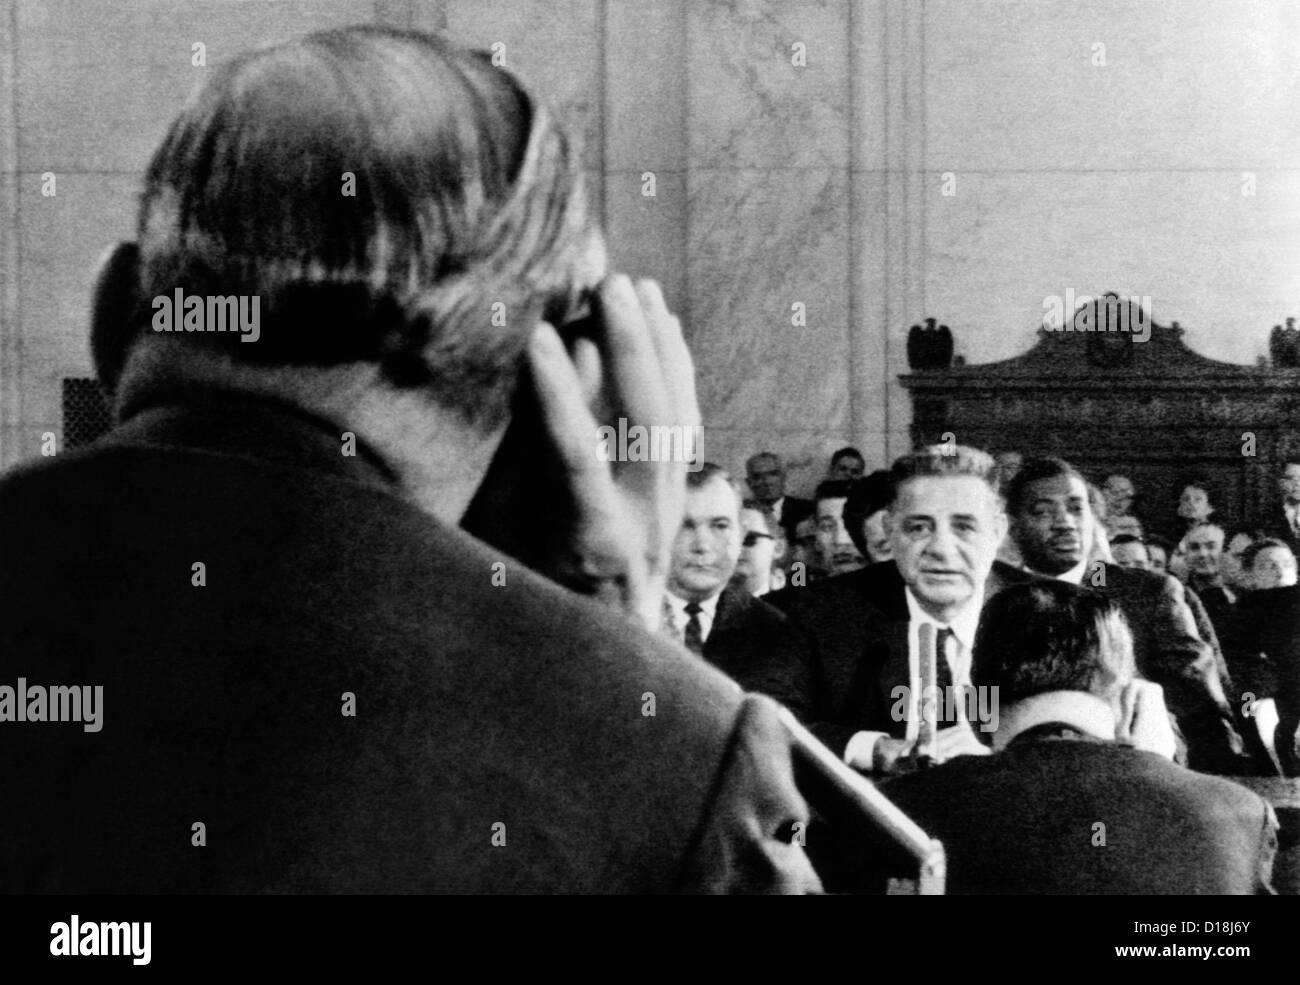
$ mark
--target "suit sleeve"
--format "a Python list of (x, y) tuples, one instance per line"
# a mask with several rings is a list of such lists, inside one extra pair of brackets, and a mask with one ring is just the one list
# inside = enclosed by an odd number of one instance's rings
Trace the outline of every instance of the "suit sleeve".
[(1233, 714), (1226, 697), (1213, 649), (1197, 633), (1194, 617), (1184, 598), (1181, 584), (1171, 577), (1163, 577), (1161, 591), (1147, 613), (1150, 631), (1148, 659), (1158, 675), (1156, 679), (1165, 689), (1167, 705), (1176, 718), (1186, 742), (1188, 765), (1195, 770), (1232, 774), (1241, 772), (1244, 746), (1234, 724)]
[(859, 729), (825, 720), (826, 713), (819, 697), (819, 676), (817, 669), (824, 658), (819, 651), (819, 635), (804, 621), (799, 607), (786, 609), (786, 627), (789, 641), (782, 660), (772, 668), (762, 685), (754, 688), (785, 704), (818, 739), (842, 758), (852, 737)]
[(677, 889), (682, 892), (709, 894), (788, 894), (821, 893), (822, 884), (804, 848), (810, 812), (795, 782), (791, 738), (778, 719), (774, 703), (760, 696), (750, 696), (743, 704), (709, 805), (687, 858)]
[(1147, 616), (1154, 621), (1151, 637), (1153, 650), (1150, 656), (1161, 676), (1174, 687), (1174, 693), (1170, 695), (1171, 703), (1182, 706), (1184, 711), (1202, 713), (1209, 708), (1220, 709), (1226, 713), (1228, 708), (1213, 650), (1198, 634), (1194, 617), (1184, 598), (1182, 587), (1173, 577), (1164, 577), (1161, 593)]

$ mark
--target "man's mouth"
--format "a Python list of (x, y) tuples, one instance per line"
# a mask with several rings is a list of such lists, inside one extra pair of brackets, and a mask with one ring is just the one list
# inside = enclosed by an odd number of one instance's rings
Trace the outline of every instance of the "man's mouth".
[(1050, 542), (1050, 546), (1054, 551), (1069, 552), (1074, 552), (1079, 550), (1081, 546), (1081, 541), (1075, 537), (1054, 539)]

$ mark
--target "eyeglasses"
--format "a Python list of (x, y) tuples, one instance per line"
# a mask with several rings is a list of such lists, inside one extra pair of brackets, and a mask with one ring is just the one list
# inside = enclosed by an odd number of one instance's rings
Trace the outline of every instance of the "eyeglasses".
[(756, 546), (760, 539), (766, 539), (773, 540), (772, 535), (758, 531), (748, 531), (745, 535), (743, 541), (743, 546), (748, 548)]

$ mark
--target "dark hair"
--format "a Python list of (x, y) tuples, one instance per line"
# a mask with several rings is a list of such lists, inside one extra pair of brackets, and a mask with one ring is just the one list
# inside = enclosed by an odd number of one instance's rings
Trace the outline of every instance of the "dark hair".
[(419, 32), (365, 26), (325, 31), (234, 58), (212, 71), (211, 79), (180, 113), (148, 167), (138, 220), (141, 302), (182, 289), (189, 295), (243, 295), (261, 298), (263, 325), (259, 341), (242, 346), (231, 335), (168, 335), (187, 343), (223, 344), (233, 360), (264, 365), (334, 365), (358, 361), (377, 362), (390, 385), (428, 389), (430, 396), (474, 421), (500, 421), (507, 412), (527, 340), (543, 309), (575, 306), (585, 286), (573, 282), (578, 260), (600, 237), (588, 220), (579, 151), (518, 79), (483, 54)]
[(816, 488), (813, 499), (814, 505), (825, 499), (847, 498), (851, 490), (853, 484), (852, 480), (831, 479), (822, 481)]
[(1281, 548), (1291, 552), (1291, 547), (1286, 541), (1272, 537), (1265, 537), (1259, 540), (1255, 541), (1242, 552), (1242, 568), (1247, 571), (1252, 571), (1258, 557), (1264, 550), (1272, 548)]
[(1107, 699), (1135, 673), (1131, 637), (1120, 609), (1113, 601), (1094, 591), (1055, 579), (1044, 579), (1004, 589), (984, 605), (973, 648), (974, 684), (997, 687), (1000, 701), (1005, 704), (1051, 691), (1068, 690), (1082, 691)]
[(1174, 548), (1173, 544), (1166, 538), (1157, 534), (1150, 534), (1145, 537), (1145, 542), (1149, 549), (1153, 547), (1163, 551), (1167, 558), (1172, 555)]
[(865, 558), (871, 558), (863, 525), (867, 518), (889, 505), (891, 488), (889, 474), (886, 470), (878, 470), (863, 477), (852, 481), (843, 510), (843, 521), (850, 537), (860, 554)]
[(830, 460), (832, 464), (844, 457), (854, 457), (861, 461), (865, 464), (865, 458), (859, 450), (851, 446), (846, 446), (833, 453)]
[(750, 471), (753, 463), (758, 460), (766, 458), (774, 460), (780, 470), (784, 472), (784, 463), (780, 456), (775, 453), (766, 451), (762, 451), (749, 457), (746, 461), (746, 472)]
[(902, 486), (910, 480), (923, 477), (968, 476), (981, 479), (1000, 507), (1001, 497), (996, 478), (996, 466), (993, 458), (985, 452), (965, 446), (943, 444), (924, 447), (897, 459), (888, 471), (889, 485), (886, 506), (892, 506)]
[(1111, 547), (1133, 544), (1138, 544), (1145, 547), (1146, 543), (1142, 537), (1130, 534), (1118, 534), (1109, 541)]
[[(1087, 488), (1088, 484), (1080, 472), (1072, 465), (1063, 459), (1052, 457), (1033, 457), (1024, 461), (1019, 472), (1013, 478), (1006, 489), (1007, 509), (1013, 516), (1021, 513), (1025, 505), (1024, 501), (1030, 484), (1042, 480), (1066, 476), (1076, 478)], [(1089, 499), (1091, 507), (1091, 494), (1089, 490)]]

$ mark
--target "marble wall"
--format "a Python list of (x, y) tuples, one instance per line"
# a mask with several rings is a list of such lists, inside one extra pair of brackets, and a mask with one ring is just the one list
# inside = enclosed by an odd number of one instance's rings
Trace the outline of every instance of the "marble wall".
[[(1151, 297), (1156, 320), (1182, 322), (1190, 345), (1209, 356), (1247, 363), (1264, 353), (1269, 326), (1300, 310), (1300, 143), (1295, 112), (1300, 16), (1286, 0), (1199, 0), (1193, 3), (1050, 0), (315, 0), (0, 0), (0, 351), (0, 463), (33, 455), (44, 430), (60, 431), (59, 379), (89, 373), (85, 305), (95, 260), (114, 239), (130, 232), (140, 172), (170, 117), (203, 74), (189, 62), (192, 42), (205, 42), (210, 65), (249, 45), (331, 25), (370, 20), (441, 31), (478, 46), (504, 45), (506, 62), (549, 94), (586, 138), (585, 165), (620, 268), (657, 278), (686, 325), (698, 364), (707, 456), (737, 470), (751, 451), (769, 447), (787, 456), (797, 491), (810, 491), (833, 448), (855, 442), (875, 468), (907, 448), (910, 405), (898, 383), (907, 326), (931, 314), (953, 327), (959, 352), (973, 363), (1013, 356), (1030, 346), (1048, 295), (1114, 290)], [(41, 174), (58, 174), (58, 196), (41, 196)]]

